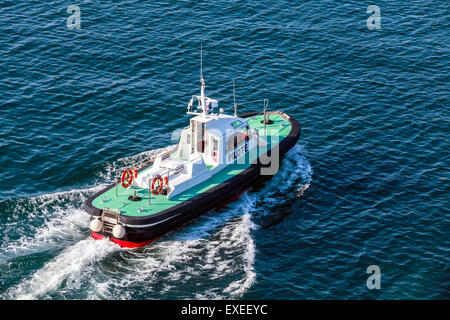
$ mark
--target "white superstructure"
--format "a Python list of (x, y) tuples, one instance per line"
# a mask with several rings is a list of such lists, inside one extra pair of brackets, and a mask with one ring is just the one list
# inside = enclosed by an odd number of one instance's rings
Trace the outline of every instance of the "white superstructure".
[[(208, 179), (228, 165), (236, 162), (243, 163), (242, 159), (255, 145), (256, 132), (251, 132), (249, 125), (244, 118), (225, 114), (221, 111), (214, 113), (218, 108), (218, 101), (205, 96), (205, 83), (203, 75), (201, 75), (201, 95), (190, 98), (187, 113), (194, 116), (190, 119), (190, 125), (182, 130), (178, 147), (175, 153), (167, 153), (157, 156), (151, 168), (140, 172), (133, 182), (134, 187), (150, 188), (154, 178), (160, 176), (167, 180), (167, 197), (172, 197)], [(196, 108), (192, 105), (197, 102)]]

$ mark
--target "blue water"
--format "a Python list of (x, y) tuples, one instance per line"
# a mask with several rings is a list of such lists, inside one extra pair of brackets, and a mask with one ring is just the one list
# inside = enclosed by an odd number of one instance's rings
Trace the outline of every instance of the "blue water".
[[(381, 10), (381, 30), (369, 30), (366, 25), (368, 3), (352, 1), (78, 1), (81, 12), (81, 30), (69, 30), (66, 25), (68, 2), (3, 0), (0, 5), (0, 299), (163, 299), (208, 298), (265, 299), (448, 299), (450, 290), (449, 265), (449, 98), (450, 15), (447, 1), (375, 1)], [(114, 171), (144, 159), (173, 143), (172, 132), (187, 125), (189, 117), (184, 114), (190, 95), (199, 93), (199, 44), (204, 43), (203, 63), (208, 96), (218, 99), (222, 107), (231, 112), (233, 99), (232, 78), (236, 81), (239, 111), (262, 110), (261, 99), (268, 98), (270, 110), (282, 109), (302, 123), (301, 139), (283, 160), (279, 173), (270, 180), (258, 184), (235, 201), (215, 210), (170, 233), (151, 246), (135, 250), (123, 250), (109, 242), (91, 240), (87, 215), (81, 208), (87, 198), (114, 180)], [(368, 290), (366, 267), (377, 264), (381, 270), (381, 290)]]

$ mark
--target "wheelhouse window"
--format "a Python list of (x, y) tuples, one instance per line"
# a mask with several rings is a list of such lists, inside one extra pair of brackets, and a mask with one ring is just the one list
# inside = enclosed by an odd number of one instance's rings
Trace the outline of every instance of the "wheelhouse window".
[(238, 120), (237, 120), (232, 123), (231, 124), (232, 127), (235, 128), (240, 127), (238, 126), (242, 125), (242, 121)]

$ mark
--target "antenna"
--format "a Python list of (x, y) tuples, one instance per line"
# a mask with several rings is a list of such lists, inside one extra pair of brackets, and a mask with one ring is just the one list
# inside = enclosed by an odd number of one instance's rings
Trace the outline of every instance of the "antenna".
[(206, 108), (205, 95), (205, 83), (202, 70), (202, 42), (201, 44), (201, 65), (200, 74), (201, 92), (200, 98), (201, 102), (201, 106), (203, 111), (203, 115), (206, 116), (207, 112)]
[(236, 102), (235, 89), (235, 81), (233, 78), (233, 90), (234, 106), (234, 117), (237, 117), (237, 106)]
[(202, 79), (203, 78), (202, 67), (202, 42), (201, 44), (201, 64), (200, 68), (201, 66), (200, 71), (200, 78)]

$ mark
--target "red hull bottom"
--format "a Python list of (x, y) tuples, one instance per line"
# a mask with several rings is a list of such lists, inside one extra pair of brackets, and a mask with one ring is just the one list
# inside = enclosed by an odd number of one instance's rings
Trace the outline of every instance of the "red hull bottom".
[[(159, 239), (160, 237), (154, 239), (142, 242), (136, 242), (138, 243), (133, 242), (125, 241), (113, 238), (109, 238), (109, 240), (117, 244), (121, 247), (128, 248), (133, 248), (142, 247), (147, 245)], [(227, 200), (220, 205), (224, 205), (226, 204), (234, 201), (242, 195), (246, 190), (245, 190)], [(97, 233), (92, 231), (92, 235), (94, 239), (99, 240), (105, 238), (103, 235)]]
[[(155, 241), (160, 238), (156, 238), (148, 241), (140, 242), (136, 242), (138, 243), (133, 242), (125, 241), (113, 238), (109, 238), (109, 240), (117, 244), (121, 247), (128, 248), (133, 248), (142, 247), (147, 245)], [(94, 232), (92, 232), (92, 235), (94, 239), (99, 240), (105, 238), (104, 236)]]

